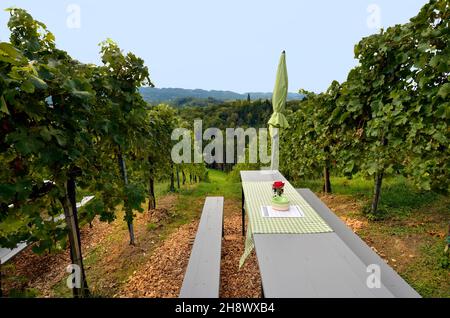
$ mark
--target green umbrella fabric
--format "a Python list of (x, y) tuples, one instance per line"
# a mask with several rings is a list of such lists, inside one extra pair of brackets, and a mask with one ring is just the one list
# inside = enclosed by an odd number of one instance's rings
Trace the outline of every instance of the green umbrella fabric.
[(280, 59), (277, 72), (275, 85), (272, 98), (273, 113), (268, 123), (271, 131), (272, 127), (277, 128), (289, 128), (289, 125), (284, 114), (283, 113), (285, 109), (286, 102), (288, 91), (288, 77), (286, 63), (285, 52), (283, 51)]

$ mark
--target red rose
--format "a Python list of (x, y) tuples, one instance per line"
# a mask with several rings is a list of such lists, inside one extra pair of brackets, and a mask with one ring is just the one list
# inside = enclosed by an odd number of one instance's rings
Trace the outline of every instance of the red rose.
[(284, 183), (281, 181), (277, 181), (273, 183), (273, 189), (279, 189), (284, 187)]

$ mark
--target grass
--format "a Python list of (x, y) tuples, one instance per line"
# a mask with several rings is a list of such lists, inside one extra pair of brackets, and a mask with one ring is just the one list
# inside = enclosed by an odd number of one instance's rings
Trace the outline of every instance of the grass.
[(159, 226), (158, 224), (154, 223), (151, 223), (147, 224), (147, 230), (151, 231), (156, 230)]
[(206, 196), (222, 196), (226, 199), (235, 200), (241, 200), (241, 188), (240, 183), (236, 183), (229, 180), (226, 173), (215, 170), (209, 170), (209, 182), (201, 182), (194, 187), (188, 187), (182, 188), (179, 192), (179, 197), (174, 208), (175, 219), (172, 225), (177, 227), (187, 223), (200, 216), (204, 201)]
[[(411, 185), (406, 178), (398, 176), (384, 179), (381, 193), (380, 208), (386, 211), (388, 217), (408, 217), (413, 210), (440, 200), (443, 196), (431, 191), (422, 191), (418, 190)], [(369, 204), (372, 197), (374, 181), (357, 176), (352, 179), (348, 179), (344, 177), (332, 177), (331, 181), (333, 193), (341, 195), (347, 195)], [(304, 180), (306, 181), (296, 182), (295, 185), (298, 188), (310, 188), (313, 192), (318, 192), (322, 191), (322, 180)]]
[(430, 239), (420, 244), (420, 249), (421, 257), (409, 265), (402, 273), (406, 280), (424, 297), (441, 297), (450, 298), (450, 293), (449, 272), (448, 265), (444, 267), (442, 261), (446, 258), (448, 263), (448, 257), (444, 256), (443, 251), (445, 244), (442, 240)]
[(236, 199), (241, 199), (241, 189), (240, 182), (234, 182), (229, 179), (226, 173), (216, 170), (209, 170), (208, 174), (209, 178), (209, 182), (202, 182), (194, 189), (188, 189), (181, 192), (184, 195), (197, 197), (203, 198), (207, 196), (224, 196), (225, 198)]

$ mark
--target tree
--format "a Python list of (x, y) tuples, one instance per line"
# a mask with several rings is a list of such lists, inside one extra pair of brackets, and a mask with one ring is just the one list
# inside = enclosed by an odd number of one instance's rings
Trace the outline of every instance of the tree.
[(171, 157), (171, 151), (173, 143), (171, 139), (171, 136), (173, 129), (177, 128), (179, 121), (177, 116), (175, 110), (167, 105), (162, 104), (151, 108), (148, 112), (148, 119), (149, 133), (152, 138), (149, 138), (146, 146), (147, 152), (148, 169), (149, 199), (149, 203), (148, 210), (156, 208), (156, 199), (154, 191), (154, 184), (156, 179), (159, 178), (170, 177), (172, 189), (174, 192), (173, 165)]
[[(16, 186), (9, 197), (1, 204), (7, 206), (6, 215), (10, 219), (15, 216), (28, 221), (20, 238), (28, 241), (39, 240), (39, 244), (34, 248), (38, 251), (50, 247), (59, 238), (54, 219), (57, 210), (56, 206), (59, 201), (64, 212), (70, 246), (70, 252), (72, 263), (80, 267), (81, 273), (81, 288), (74, 288), (74, 296), (87, 296), (89, 293), (84, 272), (76, 203), (76, 178), (80, 176), (91, 155), (91, 143), (87, 131), (90, 115), (90, 103), (93, 97), (93, 92), (88, 80), (83, 75), (85, 66), (71, 59), (66, 52), (56, 49), (53, 36), (42, 23), (36, 21), (22, 9), (10, 9), (11, 18), (8, 24), (11, 31), (11, 44), (24, 53), (25, 57), (34, 61), (27, 65), (32, 77), (22, 83), (18, 91), (7, 90), (3, 95), (6, 105), (12, 109), (5, 121), (12, 125), (5, 139), (9, 146), (7, 150), (17, 168), (6, 186)], [(13, 68), (8, 76), (18, 79), (20, 74), (24, 69)], [(8, 238), (14, 243), (18, 243), (18, 237), (14, 235)], [(34, 197), (42, 198), (41, 204), (32, 201)], [(36, 194), (30, 193), (30, 188), (35, 190)], [(21, 183), (16, 177), (24, 178)], [(21, 98), (14, 98), (17, 93)], [(44, 238), (50, 234), (50, 238)]]
[(448, 178), (442, 177), (448, 174), (448, 132), (447, 128), (448, 114), (444, 110), (448, 105), (445, 99), (445, 91), (448, 84), (449, 65), (448, 30), (449, 5), (444, 1), (430, 1), (410, 23), (395, 26), (364, 39), (355, 48), (355, 55), (361, 64), (349, 74), (344, 101), (347, 111), (347, 118), (354, 122), (354, 118), (362, 124), (352, 127), (356, 134), (361, 134), (359, 145), (354, 148), (360, 159), (359, 166), (362, 172), (373, 175), (375, 182), (371, 213), (377, 214), (383, 177), (399, 172), (413, 177), (420, 188), (429, 189), (433, 175), (441, 184), (441, 188), (448, 188)]
[(301, 92), (305, 97), (300, 103), (300, 109), (293, 113), (288, 119), (291, 126), (287, 132), (281, 135), (281, 160), (283, 172), (291, 175), (295, 178), (306, 177), (315, 177), (322, 171), (323, 181), (324, 179), (323, 190), (326, 193), (331, 193), (330, 171), (331, 167), (331, 163), (335, 158), (340, 141), (336, 133), (336, 126), (334, 121), (330, 119), (330, 115), (335, 108), (337, 99), (340, 93), (340, 84), (334, 81), (325, 93), (317, 94), (302, 90)]
[(304, 100), (301, 102), (300, 109), (288, 117), (290, 128), (281, 134), (280, 147), (280, 167), (284, 174), (288, 177), (296, 179), (308, 177), (315, 177), (319, 174), (318, 171), (323, 167), (321, 158), (320, 149), (315, 143), (317, 139), (318, 135), (315, 129), (315, 121), (314, 117), (315, 111), (319, 106), (316, 101), (320, 100), (316, 94), (308, 92)]
[[(146, 106), (136, 88), (148, 81), (148, 71), (143, 65), (143, 61), (130, 53), (125, 58), (114, 44), (103, 48), (105, 66), (85, 65), (73, 59), (65, 52), (56, 48), (53, 36), (43, 23), (34, 20), (26, 11), (19, 9), (10, 9), (11, 17), (8, 25), (11, 31), (11, 43), (0, 43), (0, 163), (9, 169), (0, 170), (0, 245), (13, 248), (20, 242), (34, 243), (32, 251), (39, 252), (65, 249), (68, 236), (72, 263), (80, 267), (82, 287), (73, 289), (75, 297), (84, 297), (89, 295), (84, 269), (79, 227), (81, 217), (89, 221), (99, 214), (102, 221), (114, 221), (117, 204), (124, 202), (127, 222), (132, 222), (132, 211), (142, 209), (141, 204), (145, 198), (143, 187), (133, 182), (124, 185), (126, 179), (135, 180), (134, 172), (141, 168), (144, 151), (138, 146), (148, 138), (147, 113)], [(95, 194), (95, 199), (79, 215), (76, 205), (76, 191), (81, 188)], [(111, 164), (120, 156), (112, 156), (116, 150), (128, 156), (132, 173), (124, 176), (127, 171), (125, 165)], [(58, 220), (62, 210), (65, 218)], [(121, 179), (120, 167), (124, 168)]]
[[(325, 160), (324, 176), (328, 175), (327, 170), (330, 160), (334, 161), (338, 172), (350, 177), (357, 172), (374, 178), (374, 188), (370, 212), (374, 215), (379, 215), (379, 205), (383, 180), (386, 176), (400, 174), (410, 177), (420, 189), (438, 189), (447, 192), (450, 169), (449, 164), (449, 109), (448, 95), (450, 88), (448, 81), (450, 72), (449, 23), (450, 11), (448, 1), (432, 0), (421, 9), (420, 13), (408, 23), (394, 26), (363, 39), (355, 47), (355, 56), (359, 61), (359, 65), (350, 71), (346, 81), (340, 85), (335, 81), (326, 92), (317, 95), (305, 92), (306, 99), (300, 103), (300, 108), (289, 118), (293, 135), (283, 137), (281, 153), (285, 171), (297, 177), (319, 174), (321, 164)], [(325, 189), (328, 183), (325, 177)]]
[(110, 128), (108, 131), (111, 139), (111, 144), (115, 146), (115, 153), (121, 176), (123, 181), (125, 216), (124, 217), (127, 223), (130, 237), (130, 244), (134, 246), (135, 242), (133, 224), (134, 210), (143, 211), (141, 205), (145, 197), (143, 188), (137, 183), (130, 183), (128, 177), (125, 154), (129, 153), (130, 157), (138, 156), (140, 145), (145, 142), (148, 135), (145, 123), (146, 115), (146, 104), (139, 93), (138, 88), (144, 85), (153, 85), (149, 78), (148, 68), (144, 66), (144, 61), (131, 53), (124, 55), (118, 46), (111, 40), (107, 40), (101, 44), (101, 48), (102, 60), (104, 64), (104, 70), (108, 84), (105, 96), (110, 100), (110, 112), (108, 116)]
[(432, 189), (447, 192), (450, 178), (450, 132), (449, 128), (450, 110), (449, 96), (450, 92), (449, 76), (450, 72), (450, 38), (449, 34), (450, 8), (448, 1), (442, 0), (432, 0), (421, 9), (418, 15), (407, 24), (405, 34), (414, 34), (409, 39), (410, 44), (405, 53), (414, 61), (404, 94), (411, 98), (410, 115), (406, 124), (406, 132), (405, 145), (409, 153), (405, 161), (406, 171), (418, 187), (427, 190)]

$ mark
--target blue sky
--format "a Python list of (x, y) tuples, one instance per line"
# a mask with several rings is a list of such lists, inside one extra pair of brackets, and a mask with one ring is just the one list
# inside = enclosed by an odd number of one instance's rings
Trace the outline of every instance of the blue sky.
[(2, 9), (13, 6), (27, 9), (35, 18), (44, 22), (55, 35), (57, 45), (82, 62), (100, 63), (98, 43), (110, 37), (126, 51), (131, 51), (144, 59), (149, 67), (152, 79), (157, 87), (172, 87), (232, 90), (237, 92), (260, 91), (272, 91), (278, 59), (282, 50), (286, 50), (289, 79), (289, 90), (294, 92), (301, 88), (318, 92), (325, 90), (333, 80), (344, 81), (349, 71), (356, 63), (353, 57), (353, 46), (363, 37), (377, 32), (379, 28), (406, 22), (418, 12), (427, 0), (313, 0), (276, 0), (271, 1), (261, 0), (161, 0), (157, 1), (131, 0), (74, 0), (70, 1), (52, 0), (0, 0), (0, 41), (6, 41), (9, 35), (6, 25), (9, 15)]

